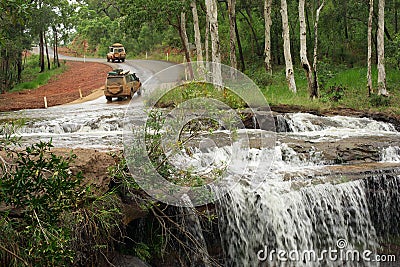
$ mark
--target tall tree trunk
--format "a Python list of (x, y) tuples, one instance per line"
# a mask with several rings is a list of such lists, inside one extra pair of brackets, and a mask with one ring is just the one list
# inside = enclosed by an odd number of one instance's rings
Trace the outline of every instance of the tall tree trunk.
[(22, 63), (22, 53), (20, 53), (17, 58), (17, 82), (20, 83), (21, 81), (21, 75), (23, 70)]
[(282, 32), (284, 47), (284, 53), (286, 69), (286, 79), (288, 83), (289, 89), (294, 92), (296, 92), (297, 91), (294, 77), (294, 73), (292, 60), (290, 48), (290, 37), (288, 19), (287, 8), (287, 4), (286, 0), (281, 0), (281, 6), (282, 26), (283, 34)]
[(238, 30), (236, 18), (235, 16), (235, 33), (237, 41), (239, 54), (241, 65), (241, 71), (244, 72), (245, 70), (245, 63), (243, 53), (240, 37)]
[(265, 45), (264, 49), (265, 61), (265, 66), (266, 72), (272, 75), (271, 53), (271, 29), (272, 21), (271, 16), (272, 0), (265, 0), (264, 5), (264, 14), (265, 34)]
[(44, 31), (44, 40), (46, 52), (47, 66), (48, 70), (50, 70), (51, 69), (51, 65), (50, 60), (48, 48), (47, 39)]
[(345, 39), (347, 42), (349, 39), (348, 25), (347, 18), (347, 4), (348, 0), (344, 0), (342, 4), (343, 4), (344, 15), (343, 17), (344, 21), (344, 25)]
[(306, 29), (305, 12), (304, 8), (305, 4), (305, 0), (299, 0), (299, 13), (300, 35), (300, 57), (302, 66), (305, 71), (306, 76), (308, 85), (308, 89), (310, 98), (314, 98), (318, 96), (314, 94), (313, 86), (313, 80), (312, 75), (313, 73), (307, 57), (307, 43), (306, 41), (307, 33)]
[(378, 31), (377, 36), (378, 58), (378, 94), (387, 96), (388, 94), (386, 87), (386, 77), (385, 66), (384, 39), (384, 18), (385, 0), (379, 0), (378, 5)]
[(369, 9), (368, 28), (368, 44), (367, 67), (368, 68), (367, 73), (367, 81), (368, 93), (369, 97), (373, 92), (372, 77), (372, 24), (373, 16), (374, 0), (370, 0), (369, 3)]
[(251, 14), (249, 10), (247, 8), (246, 11), (248, 13), (244, 14), (240, 9), (239, 12), (243, 17), (247, 23), (251, 31), (253, 37), (252, 40), (251, 44), (252, 46), (252, 53), (258, 55), (262, 55), (262, 51), (263, 50), (259, 49), (259, 45), (257, 35), (252, 22), (251, 18)]
[(204, 0), (207, 8), (207, 13), (209, 17), (210, 26), (210, 30), (212, 49), (212, 62), (217, 64), (213, 67), (212, 71), (213, 75), (213, 83), (218, 86), (218, 85), (222, 85), (222, 80), (221, 67), (220, 65), (221, 61), (220, 48), (218, 28), (218, 15), (217, 4), (216, 0)]
[(203, 61), (202, 45), (201, 40), (201, 36), (199, 26), (199, 22), (197, 8), (196, 1), (194, 0), (192, 0), (190, 5), (192, 10), (193, 20), (194, 31), (195, 37), (196, 52), (197, 56), (197, 61)]
[(60, 65), (58, 53), (58, 34), (57, 29), (54, 25), (53, 27), (54, 41), (54, 49), (53, 47), (54, 53), (54, 66), (56, 67), (60, 67)]
[(184, 50), (186, 60), (188, 64), (189, 72), (191, 80), (193, 77), (193, 70), (190, 63), (191, 63), (189, 47), (189, 44), (186, 29), (186, 16), (184, 10), (183, 12), (182, 10), (180, 19), (179, 32), (180, 36), (182, 45)]
[[(313, 95), (317, 96), (318, 98), (319, 94), (318, 73), (317, 71), (318, 53), (318, 25), (320, 14), (321, 11), (324, 6), (325, 1), (323, 1), (321, 5), (318, 8), (316, 12), (316, 16), (314, 24), (314, 42), (313, 61)], [(318, 3), (319, 5), (319, 0)]]
[(236, 10), (236, 0), (228, 0), (228, 13), (229, 17), (230, 35), (230, 61), (232, 69), (232, 73), (230, 74), (234, 75), (235, 71), (236, 68), (237, 70), (236, 48), (236, 34), (235, 29), (236, 13), (235, 8)]
[(394, 12), (394, 20), (395, 30), (395, 34), (399, 33), (398, 32), (398, 2), (396, 1), (394, 5), (395, 5), (394, 8), (395, 9)]
[(209, 62), (209, 44), (210, 26), (209, 17), (207, 13), (206, 15), (206, 23), (205, 36), (204, 40), (205, 54), (205, 61), (208, 62)]
[(44, 72), (45, 68), (44, 51), (44, 41), (43, 32), (44, 31), (40, 30), (39, 35), (39, 54), (40, 54), (39, 58), (40, 72)]
[(56, 67), (57, 67), (56, 62), (57, 58), (56, 57), (56, 34), (53, 26), (53, 34), (54, 36), (53, 45), (52, 49), (53, 47), (53, 66)]

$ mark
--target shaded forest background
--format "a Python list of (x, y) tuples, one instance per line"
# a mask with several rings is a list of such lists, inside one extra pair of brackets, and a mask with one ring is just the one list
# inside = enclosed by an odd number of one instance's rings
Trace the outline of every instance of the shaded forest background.
[[(79, 55), (83, 54), (104, 57), (111, 43), (120, 42), (124, 44), (130, 59), (158, 53), (163, 60), (167, 53), (179, 53), (175, 61), (182, 61), (184, 43), (180, 37), (182, 11), (186, 14), (185, 23), (189, 44), (189, 48), (192, 52), (192, 60), (196, 60), (195, 53), (193, 18), (190, 4), (194, 1), (197, 7), (203, 54), (207, 49), (211, 55), (211, 42), (208, 40), (208, 47), (204, 46), (207, 28), (206, 17), (206, 1), (158, 0), (153, 1), (147, 0), (90, 0), (76, 1), (58, 0), (54, 1), (44, 0), (23, 1), (19, 0), (1, 0), (0, 8), (1, 18), (0, 23), (1, 91), (8, 90), (20, 81), (24, 68), (24, 51), (28, 50), (34, 45), (40, 45), (44, 49), (50, 45), (57, 51), (57, 45), (68, 46)], [(305, 2), (305, 14), (308, 58), (312, 60), (315, 21), (317, 8), (324, 2), (324, 7), (321, 11), (318, 29), (318, 59), (323, 69), (342, 67), (347, 68), (367, 66), (367, 32), (369, 8), (369, 0), (310, 0)], [(262, 80), (265, 52), (264, 0), (237, 0), (236, 5), (236, 51), (238, 68), (248, 74), (259, 73), (258, 78)], [(386, 0), (385, 13), (385, 62), (388, 69), (400, 69), (400, 41), (398, 12), (400, 0)], [(285, 64), (283, 49), (281, 9), (281, 1), (273, 0), (271, 11), (271, 61), (274, 70), (282, 70), (281, 66)], [(218, 28), (221, 58), (221, 62), (230, 65), (230, 41), (228, 5), (229, 1), (221, 0), (217, 2), (218, 14)], [(296, 69), (300, 67), (299, 1), (287, 1), (289, 30), (292, 61)], [(377, 45), (378, 1), (376, 0), (373, 14), (372, 37), (372, 54), (373, 64), (377, 64)], [(59, 65), (56, 54), (53, 61), (44, 57), (40, 57), (41, 72)], [(295, 75), (305, 75), (298, 71)]]

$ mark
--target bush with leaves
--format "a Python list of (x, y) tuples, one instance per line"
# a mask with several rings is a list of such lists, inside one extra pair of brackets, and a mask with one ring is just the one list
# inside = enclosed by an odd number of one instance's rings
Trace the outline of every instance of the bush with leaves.
[[(55, 155), (51, 150), (52, 146), (51, 142), (41, 142), (22, 149), (18, 147), (18, 138), (14, 136), (15, 124), (0, 127), (0, 176), (0, 266), (57, 266), (96, 265), (103, 261), (112, 243), (122, 232), (118, 230), (121, 219), (118, 201), (114, 198), (93, 196), (88, 188), (84, 188), (81, 184), (83, 178), (81, 172), (74, 175), (71, 171), (70, 165), (76, 157), (73, 153), (67, 157)], [(80, 259), (85, 257), (85, 263)]]

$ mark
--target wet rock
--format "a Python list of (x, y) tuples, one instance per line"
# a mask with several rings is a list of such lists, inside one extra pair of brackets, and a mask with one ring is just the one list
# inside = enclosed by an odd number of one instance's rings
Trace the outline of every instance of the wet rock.
[(339, 140), (328, 140), (324, 142), (311, 142), (307, 140), (303, 140), (294, 136), (284, 135), (280, 134), (278, 137), (279, 142), (287, 144), (291, 148), (298, 154), (300, 158), (309, 159), (313, 156), (311, 155), (319, 152), (321, 156), (321, 164), (349, 164), (373, 162), (377, 162), (381, 160), (381, 153), (383, 148), (390, 147), (400, 146), (400, 139), (396, 136), (383, 136), (379, 138), (372, 136), (350, 137)]

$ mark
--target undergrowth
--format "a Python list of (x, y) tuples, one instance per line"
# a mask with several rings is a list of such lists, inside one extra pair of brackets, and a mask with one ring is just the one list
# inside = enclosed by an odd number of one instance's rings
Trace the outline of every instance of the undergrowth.
[(18, 84), (13, 87), (10, 91), (12, 92), (16, 92), (28, 89), (35, 89), (43, 85), (47, 84), (50, 79), (64, 72), (67, 68), (65, 62), (61, 62), (61, 66), (58, 68), (51, 68), (50, 70), (46, 69), (44, 72), (40, 73), (40, 68), (38, 64), (39, 59), (39, 55), (32, 55), (28, 57), (28, 58), (24, 67), (24, 70), (22, 74), (22, 81)]

